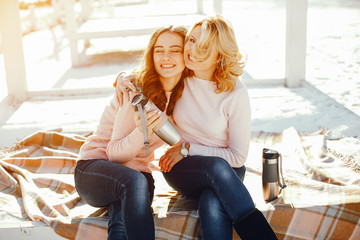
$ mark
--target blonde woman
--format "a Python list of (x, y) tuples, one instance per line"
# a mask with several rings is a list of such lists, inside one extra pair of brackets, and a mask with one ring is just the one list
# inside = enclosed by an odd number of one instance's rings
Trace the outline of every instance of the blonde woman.
[(179, 192), (187, 196), (199, 198), (199, 208), (200, 222), (204, 239), (232, 239), (232, 232), (233, 226), (241, 239), (277, 239), (277, 237), (261, 212), (256, 209), (248, 191), (236, 173), (243, 171), (249, 148), (251, 115), (248, 93), (246, 88), (239, 78), (243, 72), (244, 62), (237, 45), (234, 32), (230, 23), (220, 16), (206, 18), (193, 26), (187, 37), (184, 49), (184, 59), (186, 67), (193, 71), (193, 76), (186, 78), (181, 98), (176, 102), (173, 114), (173, 118), (183, 137), (182, 143), (177, 144), (170, 148), (161, 158), (159, 164), (168, 183)]

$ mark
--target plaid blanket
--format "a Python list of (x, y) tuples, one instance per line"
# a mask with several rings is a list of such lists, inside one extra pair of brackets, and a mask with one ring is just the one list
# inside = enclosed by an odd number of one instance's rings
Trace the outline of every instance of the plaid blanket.
[[(360, 175), (341, 158), (326, 151), (326, 131), (322, 129), (314, 133), (298, 133), (293, 127), (278, 133), (253, 132), (248, 160), (245, 182), (257, 206), (264, 214), (280, 239), (360, 239)], [(75, 134), (66, 134), (59, 131), (41, 131), (27, 137), (19, 142), (13, 147), (0, 150), (0, 217), (5, 220), (34, 221), (41, 221), (48, 225), (59, 235), (68, 239), (107, 239), (107, 215), (105, 209), (91, 207), (78, 196), (74, 186), (73, 174), (79, 149), (87, 137)], [(198, 219), (196, 201), (182, 196), (168, 186), (161, 173), (154, 167), (154, 174), (156, 188), (153, 205), (157, 239), (201, 239), (201, 231)], [(283, 171), (287, 186), (275, 201), (268, 203), (263, 201), (261, 180), (262, 164), (262, 151), (264, 147), (275, 149), (283, 154)], [(239, 239), (235, 232), (234, 239)]]

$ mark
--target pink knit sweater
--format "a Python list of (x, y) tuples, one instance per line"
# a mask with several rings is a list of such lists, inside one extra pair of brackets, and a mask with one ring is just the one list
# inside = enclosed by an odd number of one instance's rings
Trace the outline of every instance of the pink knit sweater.
[[(249, 99), (247, 90), (244, 84), (239, 80), (233, 92), (225, 92), (218, 94), (214, 92), (215, 86), (213, 82), (207, 81), (193, 77), (185, 79), (185, 87), (182, 96), (176, 103), (173, 116), (176, 124), (183, 138), (187, 141), (191, 143), (190, 151), (190, 155), (220, 156), (229, 162), (232, 167), (240, 167), (244, 165), (247, 157), (250, 139), (251, 116)], [(100, 122), (94, 134), (88, 138), (80, 150), (80, 154), (79, 159), (85, 160), (90, 159), (102, 159), (117, 162), (139, 171), (151, 172), (149, 164), (154, 158), (154, 150), (163, 145), (165, 143), (153, 133), (149, 139), (149, 146), (150, 154), (146, 156), (145, 152), (143, 135), (136, 126), (134, 120), (134, 111), (129, 101), (125, 101), (123, 106), (119, 108), (119, 102), (115, 94), (110, 103), (105, 109), (100, 119)]]
[(190, 148), (189, 155), (219, 156), (229, 162), (232, 167), (239, 167), (243, 166), (247, 158), (251, 132), (251, 115), (249, 98), (247, 89), (243, 83), (239, 80), (236, 84), (235, 89), (231, 92), (215, 93), (215, 84), (213, 82), (192, 77), (185, 80), (185, 85), (182, 96), (177, 102), (175, 106), (173, 116), (176, 124), (184, 139), (190, 143)]
[[(156, 134), (152, 134), (149, 139), (149, 155), (145, 154), (144, 140), (142, 132), (137, 128), (134, 119), (134, 112), (130, 101), (125, 100), (121, 107), (115, 94), (109, 105), (106, 106), (96, 130), (86, 141), (80, 149), (79, 159), (83, 160), (96, 159), (102, 159), (119, 163), (139, 171), (147, 172), (151, 172), (149, 164), (154, 158), (154, 150), (165, 144)], [(131, 98), (135, 94), (131, 93)]]

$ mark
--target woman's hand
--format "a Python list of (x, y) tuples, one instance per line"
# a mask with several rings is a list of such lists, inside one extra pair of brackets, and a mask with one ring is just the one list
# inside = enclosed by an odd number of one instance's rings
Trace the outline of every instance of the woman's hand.
[(164, 155), (160, 157), (159, 164), (160, 169), (164, 172), (170, 172), (173, 167), (173, 166), (181, 160), (183, 159), (183, 157), (181, 153), (182, 143), (180, 140), (178, 143), (174, 145), (166, 151)]
[(130, 100), (129, 90), (130, 90), (136, 93), (137, 91), (136, 87), (130, 82), (135, 81), (136, 75), (132, 73), (126, 72), (120, 72), (117, 77), (115, 83), (114, 81), (114, 85), (116, 88), (116, 94), (121, 107), (123, 103), (126, 98), (129, 102)]
[[(147, 112), (147, 116), (148, 132), (148, 136), (150, 139), (150, 137), (153, 133), (153, 129), (160, 121), (161, 114), (158, 112), (154, 110), (152, 111)], [(136, 111), (135, 113), (135, 117), (134, 118), (137, 128), (142, 132), (142, 128), (141, 123), (140, 116), (139, 112)]]

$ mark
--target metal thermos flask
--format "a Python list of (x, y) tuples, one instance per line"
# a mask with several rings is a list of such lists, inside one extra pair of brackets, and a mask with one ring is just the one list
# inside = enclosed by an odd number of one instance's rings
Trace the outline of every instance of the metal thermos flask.
[[(263, 148), (262, 158), (263, 156), (262, 162), (263, 170), (262, 174), (262, 178), (263, 192), (264, 200), (268, 202), (275, 200), (278, 196), (281, 189), (286, 187), (283, 177), (282, 170), (282, 157), (280, 153), (275, 150), (267, 149), (269, 148)], [(281, 176), (281, 181), (279, 180)]]
[(165, 113), (161, 112), (147, 97), (140, 93), (134, 96), (132, 100), (132, 105), (135, 111), (139, 111), (140, 119), (142, 126), (144, 138), (144, 142), (146, 151), (146, 154), (148, 154), (148, 148), (149, 142), (148, 144), (147, 122), (146, 109), (151, 110), (155, 110), (161, 113), (161, 118), (160, 116), (161, 121), (153, 128), (153, 131), (165, 142), (171, 146), (177, 143), (181, 138), (181, 136), (177, 129), (168, 118)]

